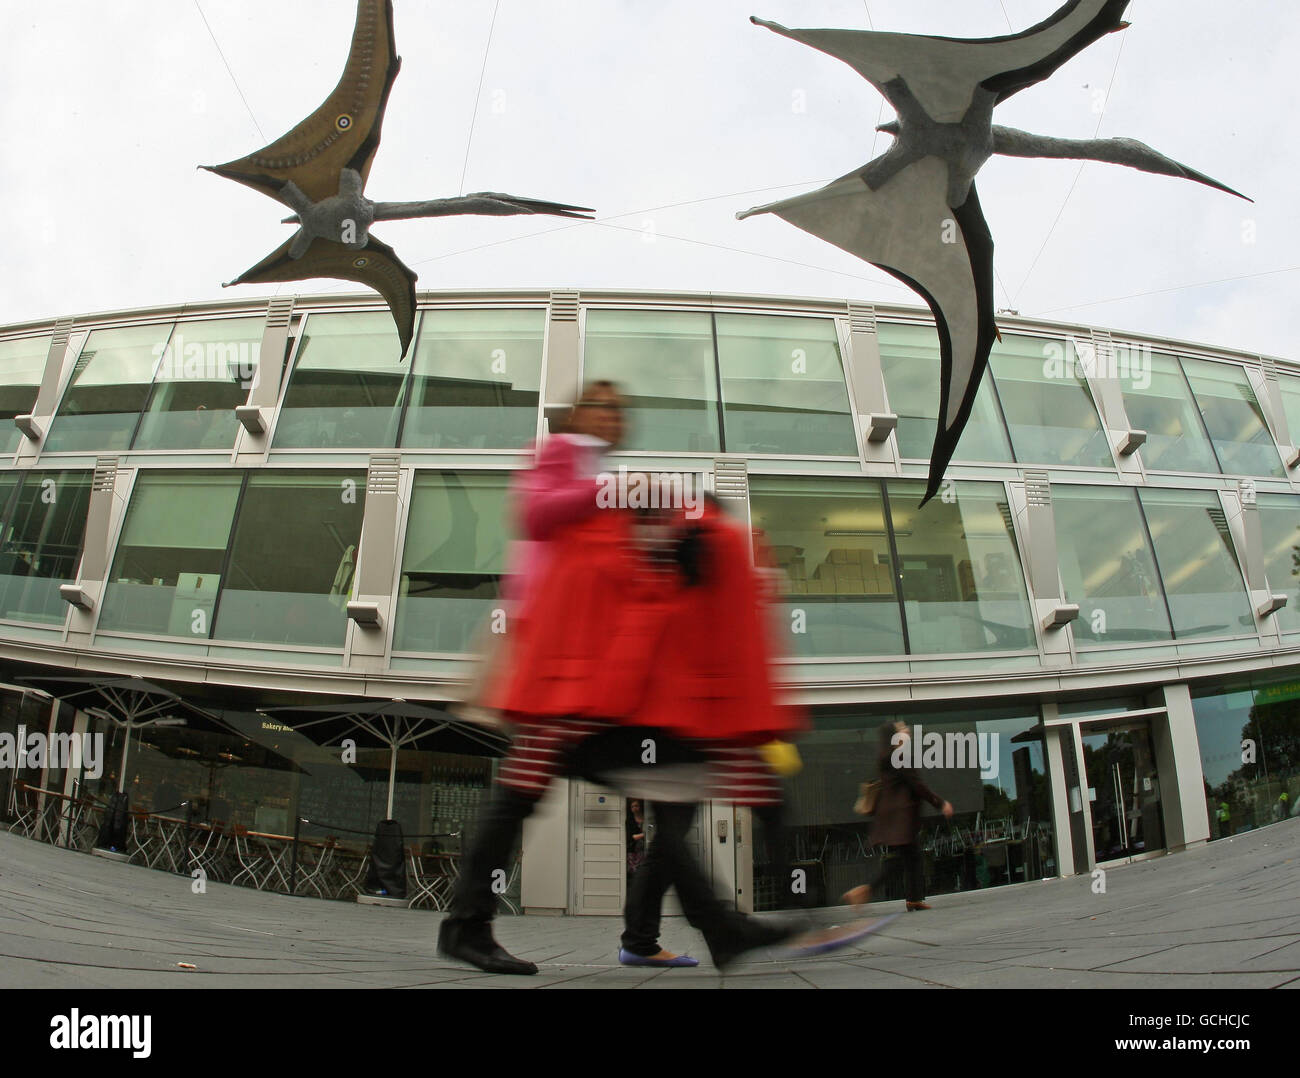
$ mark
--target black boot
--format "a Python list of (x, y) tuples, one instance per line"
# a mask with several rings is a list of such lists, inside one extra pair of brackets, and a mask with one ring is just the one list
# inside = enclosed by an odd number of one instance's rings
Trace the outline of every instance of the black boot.
[(512, 956), (494, 939), (489, 923), (456, 920), (448, 918), (439, 927), (438, 950), (443, 956), (466, 962), (488, 973), (529, 975), (538, 973), (536, 964)]
[(733, 913), (727, 920), (726, 928), (723, 932), (706, 934), (706, 940), (712, 960), (720, 971), (724, 971), (745, 953), (755, 949), (780, 945), (802, 930), (799, 924), (792, 922), (766, 921)]

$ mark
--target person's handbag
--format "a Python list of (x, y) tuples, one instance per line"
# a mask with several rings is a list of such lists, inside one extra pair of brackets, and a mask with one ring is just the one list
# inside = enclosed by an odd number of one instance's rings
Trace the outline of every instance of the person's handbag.
[(859, 815), (868, 816), (874, 814), (882, 784), (878, 779), (874, 781), (861, 783), (859, 796), (854, 806), (854, 812)]

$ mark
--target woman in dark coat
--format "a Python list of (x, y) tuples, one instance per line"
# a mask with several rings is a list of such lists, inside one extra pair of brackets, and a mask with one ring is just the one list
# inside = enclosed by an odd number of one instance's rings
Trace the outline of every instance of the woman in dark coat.
[[(876, 801), (871, 832), (871, 844), (886, 846), (903, 861), (906, 907), (908, 911), (932, 909), (924, 900), (924, 866), (918, 841), (921, 801), (925, 800), (949, 818), (954, 814), (952, 806), (928, 788), (915, 768), (895, 767), (894, 753), (911, 735), (908, 726), (901, 721), (882, 724), (878, 754), (879, 774), (882, 785)], [(881, 858), (869, 883), (852, 889), (843, 896), (850, 905), (859, 905), (869, 902), (872, 888), (878, 886), (887, 862)]]

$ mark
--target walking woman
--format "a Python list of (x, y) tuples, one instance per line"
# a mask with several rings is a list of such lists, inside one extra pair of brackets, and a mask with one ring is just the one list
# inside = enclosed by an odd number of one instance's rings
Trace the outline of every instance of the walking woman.
[[(881, 788), (877, 798), (871, 831), (872, 845), (883, 845), (902, 862), (907, 911), (931, 910), (925, 899), (924, 863), (918, 840), (922, 800), (929, 803), (950, 819), (953, 814), (952, 805), (929, 789), (914, 768), (895, 766), (896, 750), (904, 747), (911, 734), (906, 722), (887, 722), (880, 727), (878, 759)], [(885, 870), (886, 862), (882, 857), (868, 883), (852, 889), (843, 896), (845, 901), (856, 906), (870, 901), (872, 889), (878, 886)]]

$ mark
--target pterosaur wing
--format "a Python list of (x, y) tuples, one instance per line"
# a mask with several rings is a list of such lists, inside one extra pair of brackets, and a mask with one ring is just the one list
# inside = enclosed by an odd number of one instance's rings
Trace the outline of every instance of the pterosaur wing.
[(934, 314), (941, 352), (941, 385), (938, 423), (925, 499), (934, 495), (971, 411), (996, 333), (993, 315), (993, 243), (974, 186), (962, 208), (953, 211), (947, 204), (948, 166), (936, 157), (926, 157), (908, 166), (878, 189), (867, 188), (856, 171), (815, 192), (757, 208), (749, 213), (770, 213), (890, 273), (923, 296)]
[(936, 123), (959, 123), (969, 110), (977, 86), (997, 94), (997, 102), (1050, 76), (1055, 70), (1099, 38), (1122, 26), (1122, 15), (1130, 0), (1071, 0), (1042, 22), (1018, 34), (982, 39), (963, 39), (844, 29), (792, 29), (754, 17), (751, 21), (840, 59), (872, 83), (897, 108), (895, 97), (900, 80)]
[(315, 203), (338, 193), (340, 171), (346, 167), (357, 171), (365, 182), (379, 143), (383, 118), (390, 92), (401, 62), (395, 53), (392, 0), (359, 0), (349, 57), (339, 83), (323, 104), (286, 134), (265, 147), (241, 159), (210, 167), (212, 171), (276, 198), (286, 182), (291, 181)]
[(388, 304), (398, 331), (404, 357), (413, 335), (416, 300), (415, 288), (416, 274), (401, 262), (391, 247), (377, 240), (372, 233), (364, 250), (350, 250), (340, 244), (317, 237), (301, 258), (295, 259), (289, 254), (292, 239), (228, 284), (288, 282), (318, 278), (329, 278), (356, 282), (377, 291)]

